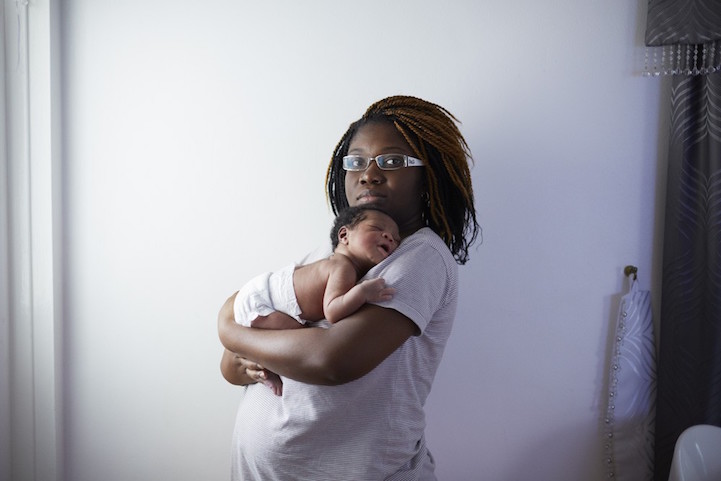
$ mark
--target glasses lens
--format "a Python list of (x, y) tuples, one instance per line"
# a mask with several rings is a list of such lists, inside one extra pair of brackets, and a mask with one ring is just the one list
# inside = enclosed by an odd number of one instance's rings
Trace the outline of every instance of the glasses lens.
[(366, 169), (369, 163), (369, 159), (359, 156), (345, 156), (343, 159), (343, 166), (344, 170), (351, 171), (362, 171)]
[(406, 163), (405, 155), (399, 154), (385, 154), (377, 157), (377, 161), (380, 168), (386, 170), (395, 170), (404, 167)]

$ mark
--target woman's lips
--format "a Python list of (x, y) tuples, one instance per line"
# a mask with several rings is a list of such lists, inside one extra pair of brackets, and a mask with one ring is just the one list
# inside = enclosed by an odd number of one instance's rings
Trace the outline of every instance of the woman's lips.
[(362, 192), (357, 196), (357, 200), (362, 203), (372, 203), (384, 198), (385, 196), (373, 191), (366, 190)]

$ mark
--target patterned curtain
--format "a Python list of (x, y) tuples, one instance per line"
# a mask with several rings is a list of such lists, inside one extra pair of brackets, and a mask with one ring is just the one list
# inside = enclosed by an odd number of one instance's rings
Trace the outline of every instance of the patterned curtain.
[(649, 47), (647, 70), (650, 75), (673, 75), (671, 97), (671, 123), (664, 246), (659, 352), (657, 370), (657, 389), (655, 447), (655, 481), (667, 481), (676, 441), (685, 428), (698, 424), (721, 424), (721, 0), (649, 0), (646, 42)]
[(646, 52), (646, 75), (693, 75), (713, 73), (721, 69), (721, 7), (719, 0), (649, 0), (645, 43), (649, 47)]

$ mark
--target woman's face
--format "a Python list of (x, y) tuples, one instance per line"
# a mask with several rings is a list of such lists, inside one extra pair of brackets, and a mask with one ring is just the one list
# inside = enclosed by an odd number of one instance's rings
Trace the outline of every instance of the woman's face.
[[(371, 162), (368, 168), (363, 172), (347, 171), (345, 179), (346, 196), (350, 206), (369, 204), (377, 206), (391, 215), (397, 222), (401, 236), (404, 237), (413, 233), (424, 225), (422, 218), (423, 204), (421, 196), (424, 190), (425, 167), (407, 167), (392, 171), (381, 170), (375, 162)], [(406, 141), (391, 123), (383, 122), (374, 122), (365, 125), (358, 130), (350, 142), (348, 154), (366, 157), (375, 157), (382, 154), (396, 153), (410, 155), (414, 154)]]

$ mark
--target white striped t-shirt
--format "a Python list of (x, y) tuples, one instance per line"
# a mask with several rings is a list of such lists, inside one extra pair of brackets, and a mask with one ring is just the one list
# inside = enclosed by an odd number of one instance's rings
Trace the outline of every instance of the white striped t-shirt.
[(275, 396), (266, 386), (259, 384), (246, 387), (240, 401), (233, 437), (232, 480), (324, 481), (435, 480), (432, 458), (425, 443), (425, 417), (423, 408), (453, 323), (457, 300), (458, 267), (448, 248), (432, 230), (424, 228), (405, 239), (391, 256), (367, 273), (366, 278), (383, 277), (396, 291), (392, 300), (377, 304), (400, 311), (419, 327), (419, 335), (410, 338), (371, 372), (359, 379), (339, 386), (321, 386), (306, 384), (283, 378), (283, 397)]

